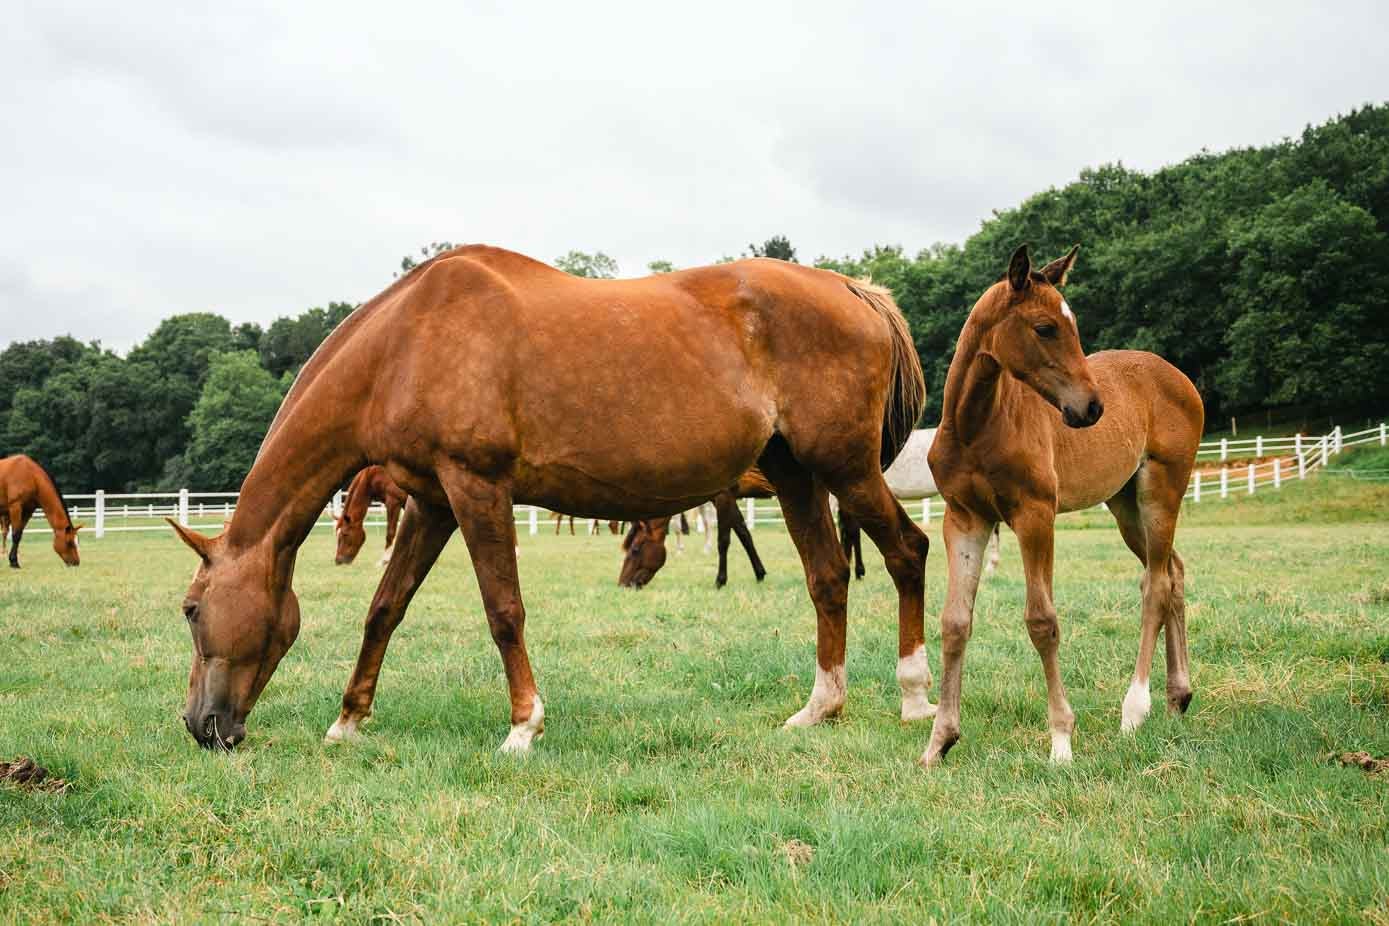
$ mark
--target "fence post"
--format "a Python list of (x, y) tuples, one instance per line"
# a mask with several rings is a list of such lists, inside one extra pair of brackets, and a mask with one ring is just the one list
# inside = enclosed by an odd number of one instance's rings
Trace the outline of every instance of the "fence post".
[(343, 494), (342, 490), (338, 490), (332, 497), (331, 508), (332, 506), (332, 514), (335, 520), (339, 519), (342, 515), (343, 501)]
[(180, 524), (186, 527), (189, 523), (189, 493), (188, 489), (184, 488), (179, 490), (178, 503), (178, 520)]
[(1275, 490), (1281, 488), (1281, 459), (1276, 457), (1273, 461), (1273, 477)]
[(755, 499), (749, 497), (746, 501), (746, 520), (749, 530), (754, 528), (756, 521), (756, 514)]
[(1305, 479), (1306, 471), (1306, 458), (1300, 449), (1297, 454), (1298, 474), (1298, 479)]
[(1255, 442), (1255, 454), (1256, 458), (1263, 458), (1263, 435), (1256, 435)]
[(1193, 501), (1197, 503), (1201, 501), (1202, 480), (1201, 473), (1198, 469), (1195, 474)]
[(538, 534), (538, 508), (531, 504), (529, 514), (529, 534), (534, 535)]
[(1343, 448), (1343, 433), (1341, 428), (1338, 424), (1333, 431), (1334, 439), (1334, 448), (1333, 453), (1338, 454), (1342, 452)]
[(1299, 431), (1295, 436), (1295, 452), (1300, 458), (1303, 450), (1303, 435)]
[(1387, 434), (1386, 423), (1382, 422), (1379, 426), (1379, 441), (1382, 447), (1388, 445), (1387, 441)]
[(922, 506), (923, 524), (930, 524), (931, 520), (931, 499), (928, 497), (922, 499)]
[(1222, 462), (1227, 460), (1228, 456), (1228, 439), (1224, 438), (1221, 438), (1220, 445), (1220, 458)]
[(1253, 494), (1255, 490), (1255, 465), (1251, 462), (1247, 467), (1247, 494)]
[(1223, 500), (1228, 497), (1228, 469), (1222, 467), (1220, 474), (1220, 496)]
[(98, 489), (96, 493), (94, 512), (94, 534), (96, 538), (102, 538), (104, 535), (105, 521), (105, 491)]

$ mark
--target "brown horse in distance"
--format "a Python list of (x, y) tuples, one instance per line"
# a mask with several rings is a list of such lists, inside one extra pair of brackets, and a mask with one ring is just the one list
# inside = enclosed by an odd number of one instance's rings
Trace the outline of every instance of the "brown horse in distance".
[[(774, 496), (774, 489), (763, 474), (754, 468), (741, 476), (735, 485), (716, 494), (711, 500), (716, 510), (718, 542), (718, 565), (715, 586), (721, 589), (727, 582), (727, 556), (731, 534), (736, 534), (748, 557), (758, 583), (765, 578), (766, 572), (737, 502), (741, 498), (769, 498)], [(641, 588), (650, 582), (667, 560), (666, 539), (669, 532), (671, 517), (635, 520), (623, 542), (624, 558), (618, 581), (620, 587)]]
[(69, 566), (77, 566), (80, 562), (77, 534), (83, 526), (73, 524), (61, 493), (52, 478), (41, 465), (26, 455), (19, 454), (0, 458), (0, 511), (4, 512), (4, 524), (0, 524), (0, 532), (12, 531), (9, 548), (9, 566), (20, 568), (18, 550), (24, 531), (35, 510), (41, 507), (52, 530), (54, 552)]
[[(845, 623), (848, 569), (828, 511), (830, 490), (854, 514), (882, 552), (898, 590), (899, 651), (916, 652), (924, 646), (923, 591), (928, 540), (888, 491), (881, 472), (905, 442), (924, 402), (924, 379), (906, 322), (886, 291), (827, 271), (769, 259), (752, 259), (633, 280), (583, 280), (504, 249), (468, 245), (425, 262), (354, 312), (322, 344), (301, 371), (266, 435), (227, 531), (213, 539), (173, 524), (201, 562), (182, 604), (194, 646), (184, 723), (199, 744), (230, 747), (245, 737), (245, 719), (299, 630), (300, 606), (291, 587), (296, 553), (332, 493), (348, 474), (370, 463), (380, 463), (409, 496), (394, 553), (370, 608), (362, 648), (329, 740), (352, 737), (370, 710), (386, 646), (406, 607), (455, 529), (462, 528), (511, 698), (511, 729), (502, 748), (523, 752), (542, 731), (545, 714), (528, 659), (516, 559), (513, 502), (588, 517), (628, 520), (677, 513), (711, 497), (756, 463), (774, 487), (789, 531), (803, 562), (818, 621), (816, 681), (808, 703), (788, 723), (813, 724), (839, 712), (845, 700)], [(702, 440), (694, 446), (685, 437), (698, 426)]]
[(1123, 703), (1121, 729), (1133, 731), (1150, 708), (1149, 673), (1158, 631), (1166, 628), (1168, 705), (1175, 712), (1185, 711), (1191, 697), (1187, 657), (1182, 561), (1172, 547), (1177, 518), (1203, 430), (1204, 412), (1199, 393), (1184, 374), (1154, 354), (1132, 351), (1105, 351), (1086, 357), (1082, 352), (1075, 315), (1059, 291), (1075, 261), (1077, 250), (1035, 272), (1024, 245), (1013, 254), (1005, 278), (987, 290), (974, 306), (960, 335), (945, 386), (942, 420), (928, 458), (948, 507), (943, 526), (950, 581), (941, 618), (943, 664), (939, 707), (923, 765), (937, 764), (959, 737), (961, 678), (983, 552), (997, 522), (1006, 522), (1018, 538), (1027, 586), (1026, 627), (1041, 660), (1047, 688), (1052, 761), (1070, 761), (1074, 715), (1066, 699), (1058, 663), (1059, 627), (1052, 595), (1055, 514), (1107, 503), (1128, 546), (1144, 566), (1140, 644), (1132, 681)]
[(341, 565), (352, 563), (366, 541), (365, 521), (371, 502), (382, 502), (386, 510), (386, 525), (385, 546), (380, 562), (384, 564), (390, 559), (400, 515), (407, 499), (406, 493), (393, 481), (382, 466), (372, 465), (362, 469), (351, 482), (344, 502), (342, 515), (336, 521), (337, 541), (335, 563)]

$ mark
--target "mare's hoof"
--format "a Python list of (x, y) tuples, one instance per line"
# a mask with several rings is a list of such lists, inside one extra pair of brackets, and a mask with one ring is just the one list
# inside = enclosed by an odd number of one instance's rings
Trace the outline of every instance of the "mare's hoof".
[(359, 722), (355, 719), (347, 719), (339, 718), (329, 729), (325, 735), (323, 742), (327, 745), (362, 741), (363, 737), (359, 729)]

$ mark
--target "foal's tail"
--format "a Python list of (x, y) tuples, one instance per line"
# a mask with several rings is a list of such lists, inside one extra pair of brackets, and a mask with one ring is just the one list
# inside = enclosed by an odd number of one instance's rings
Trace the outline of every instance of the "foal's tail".
[(888, 289), (863, 281), (850, 280), (846, 283), (851, 292), (870, 306), (888, 323), (891, 337), (892, 367), (891, 384), (884, 412), (880, 457), (881, 466), (885, 470), (899, 454), (907, 441), (924, 407), (926, 396), (924, 374), (907, 322)]

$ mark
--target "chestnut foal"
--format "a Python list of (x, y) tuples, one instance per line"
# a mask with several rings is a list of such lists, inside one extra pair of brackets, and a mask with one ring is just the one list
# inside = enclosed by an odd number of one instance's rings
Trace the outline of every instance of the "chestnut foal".
[(942, 420), (928, 459), (947, 504), (944, 528), (950, 582), (942, 615), (942, 665), (940, 698), (929, 745), (920, 761), (928, 767), (939, 762), (959, 737), (961, 676), (984, 548), (997, 522), (1007, 522), (1018, 538), (1027, 583), (1026, 626), (1041, 660), (1047, 686), (1052, 761), (1070, 761), (1074, 715), (1066, 699), (1058, 662), (1059, 628), (1052, 596), (1054, 524), (1055, 514), (1107, 503), (1129, 548), (1143, 564), (1141, 639), (1132, 681), (1123, 703), (1122, 730), (1135, 731), (1150, 710), (1149, 671), (1159, 630), (1166, 627), (1168, 705), (1173, 712), (1184, 712), (1191, 698), (1187, 658), (1182, 561), (1172, 547), (1177, 519), (1203, 428), (1204, 409), (1197, 390), (1182, 372), (1150, 352), (1107, 351), (1084, 357), (1073, 312), (1059, 291), (1075, 261), (1078, 248), (1039, 271), (1033, 271), (1025, 244), (1013, 254), (1006, 277), (986, 291), (974, 306), (961, 333), (945, 385)]

